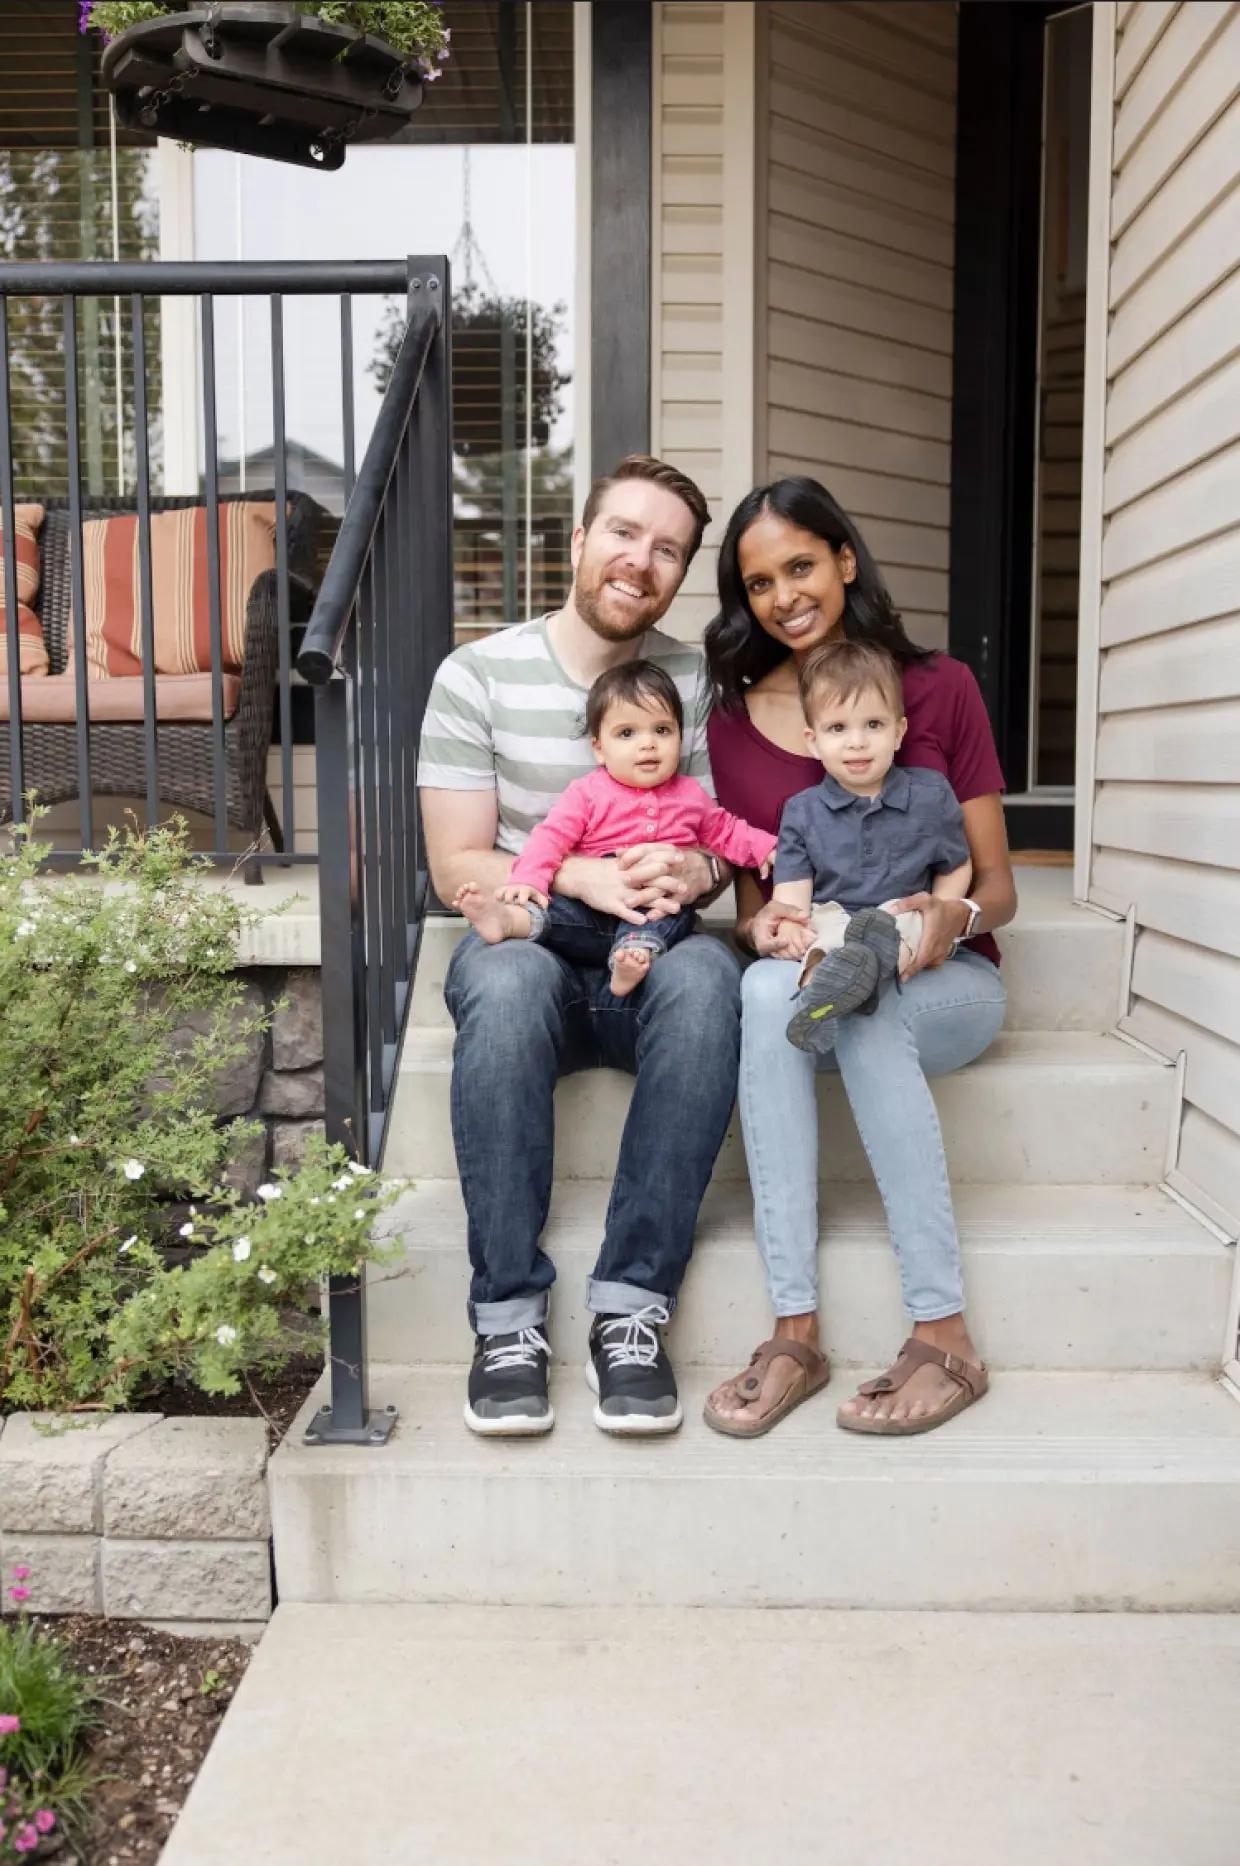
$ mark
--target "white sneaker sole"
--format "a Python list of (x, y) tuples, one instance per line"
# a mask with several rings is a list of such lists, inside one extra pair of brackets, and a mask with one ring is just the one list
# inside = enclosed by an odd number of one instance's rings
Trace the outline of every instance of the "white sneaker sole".
[[(593, 1410), (593, 1421), (599, 1429), (611, 1435), (655, 1436), (668, 1434), (679, 1429), (683, 1421), (683, 1411), (678, 1397), (675, 1413), (667, 1415), (644, 1415), (640, 1414), (612, 1415), (605, 1414), (597, 1402)], [(587, 1361), (584, 1371), (587, 1385), (597, 1398), (599, 1387), (597, 1373), (592, 1361)]]
[(492, 1418), (476, 1415), (467, 1399), (463, 1411), (464, 1422), (471, 1431), (480, 1436), (518, 1437), (544, 1435), (551, 1430), (555, 1422), (554, 1408), (549, 1407), (546, 1413), (538, 1416), (522, 1415), (511, 1415)]

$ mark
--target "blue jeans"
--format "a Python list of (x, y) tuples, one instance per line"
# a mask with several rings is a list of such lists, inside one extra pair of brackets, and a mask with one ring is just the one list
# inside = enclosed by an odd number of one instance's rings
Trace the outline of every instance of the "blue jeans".
[[(658, 956), (694, 933), (696, 923), (696, 909), (684, 908), (679, 913), (637, 926), (562, 895), (552, 895), (546, 911), (531, 904), (532, 938), (575, 965), (608, 968), (617, 949), (627, 944), (638, 944)], [(608, 990), (600, 1002), (611, 1009), (621, 1002)]]
[(491, 946), (471, 932), (457, 947), (448, 972), (444, 995), (456, 1026), (451, 1101), (454, 1142), (468, 1222), (471, 1321), (480, 1334), (507, 1332), (544, 1322), (555, 1269), (539, 1242), (547, 1217), (553, 1174), (555, 1084), (559, 1077), (584, 1068), (614, 1067), (636, 1076), (623, 1134), (602, 1243), (586, 1295), (595, 1313), (636, 1313), (654, 1300), (672, 1308), (691, 1253), (698, 1211), (735, 1099), (740, 1037), (739, 966), (721, 941), (692, 934), (656, 961), (644, 982), (628, 998), (614, 999), (605, 963), (576, 963), (532, 940), (510, 940)]
[(878, 1008), (872, 1016), (850, 1015), (841, 1021), (834, 1054), (820, 1060), (792, 1045), (785, 1034), (800, 967), (795, 962), (767, 959), (749, 966), (743, 981), (743, 1032), (739, 1095), (746, 1154), (755, 1203), (755, 1229), (776, 1316), (810, 1313), (818, 1308), (818, 1119), (814, 1067), (838, 1070), (877, 1182), (898, 1260), (904, 1304), (913, 1321), (931, 1321), (958, 1313), (964, 1306), (958, 1243), (940, 1125), (926, 1078), (960, 1068), (983, 1053), (1002, 1027), (1007, 997), (997, 967), (980, 955), (963, 950), (941, 967), (916, 974), (898, 993), (891, 981), (880, 989)]

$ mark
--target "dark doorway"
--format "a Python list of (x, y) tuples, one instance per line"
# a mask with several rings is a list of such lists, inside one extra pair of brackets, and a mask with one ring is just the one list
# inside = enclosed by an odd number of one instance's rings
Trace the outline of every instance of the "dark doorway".
[(1007, 822), (1013, 848), (1072, 847), (1081, 425), (1091, 32), (1091, 7), (1002, 0), (962, 0), (959, 28), (955, 336), (950, 598), (951, 651), (972, 665), (983, 690), (1008, 784)]

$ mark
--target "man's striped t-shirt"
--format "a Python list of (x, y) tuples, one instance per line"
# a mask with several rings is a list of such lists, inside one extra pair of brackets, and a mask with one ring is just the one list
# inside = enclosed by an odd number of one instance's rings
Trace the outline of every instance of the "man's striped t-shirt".
[[(571, 782), (596, 767), (585, 726), (586, 689), (567, 676), (550, 648), (546, 615), (458, 648), (441, 665), (434, 680), (423, 725), (417, 776), (419, 787), (449, 790), (496, 790), (498, 805), (497, 848), (515, 855)], [(680, 771), (698, 779), (713, 796), (706, 735), (709, 694), (702, 652), (652, 629), (641, 640), (640, 655), (661, 665), (679, 690), (685, 717)]]

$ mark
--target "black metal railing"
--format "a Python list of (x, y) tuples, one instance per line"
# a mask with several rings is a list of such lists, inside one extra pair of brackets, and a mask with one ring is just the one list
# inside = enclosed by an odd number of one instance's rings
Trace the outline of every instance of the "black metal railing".
[[(306, 863), (318, 860), (310, 835), (299, 833), (294, 755), (296, 630), (309, 618), (320, 534), (327, 515), (305, 489), (289, 487), (284, 303), (290, 298), (338, 299), (343, 499), (354, 490), (353, 300), (360, 295), (409, 293), (414, 261), (0, 264), (0, 517), (3, 521), (7, 667), (0, 721), (0, 820), (24, 821), (31, 791), (45, 805), (77, 800), (78, 846), (51, 859), (70, 864), (97, 846), (97, 801), (104, 796), (141, 797), (149, 825), (180, 809), (200, 810), (210, 821), (210, 858), (234, 865), (245, 850), (247, 877), (259, 880), (263, 862)], [(191, 720), (165, 716), (157, 664), (150, 521), (163, 508), (205, 507), (210, 696)], [(219, 447), (217, 302), (260, 296), (269, 299), (271, 484), (261, 492), (223, 490)], [(121, 511), (137, 519), (137, 677), (122, 718), (117, 716), (118, 688), (111, 680), (106, 714), (87, 659), (87, 595), (83, 527), (92, 517)], [(167, 498), (152, 492), (152, 319), (159, 300), (197, 299), (195, 397), (201, 444), (194, 484)], [(91, 356), (79, 347), (84, 306), (111, 300), (127, 353), (116, 375), (130, 384), (115, 439), (123, 491), (106, 494), (82, 482), (84, 451), (98, 477), (98, 449), (83, 432), (80, 404), (90, 407)], [(238, 676), (225, 663), (220, 533), (222, 509), (237, 498), (268, 498), (275, 507), (275, 566), (257, 578), (248, 596), (244, 663)], [(21, 677), (14, 509), (19, 500), (44, 504), (42, 585), (36, 606), (50, 654), (52, 676), (71, 674), (60, 683)], [(62, 300), (60, 355), (49, 359), (45, 339), (35, 360), (40, 383), (37, 446), (27, 433), (31, 406), (22, 301)], [(268, 789), (266, 768), (274, 718), (279, 728), (279, 782)], [(15, 405), (12, 376), (16, 361), (24, 387)]]
[[(380, 1164), (430, 884), (415, 801), (416, 748), (433, 672), (452, 644), (450, 361), (448, 264), (437, 258), (410, 262), (408, 324), (298, 657), (299, 673), (315, 687), (326, 1114), (328, 1137), (342, 1141), (366, 1165)], [(330, 1293), (331, 1400), (306, 1434), (309, 1443), (384, 1443), (396, 1414), (371, 1410), (368, 1403), (364, 1276), (332, 1278)]]

